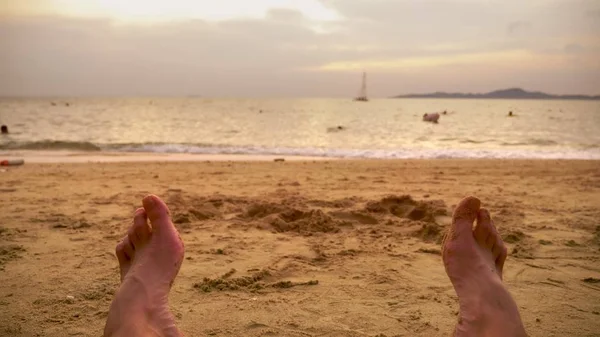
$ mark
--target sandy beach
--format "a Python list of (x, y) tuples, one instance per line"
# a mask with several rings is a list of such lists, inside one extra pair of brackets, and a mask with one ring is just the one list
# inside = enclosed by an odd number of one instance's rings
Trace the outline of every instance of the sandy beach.
[(510, 248), (503, 279), (518, 303), (526, 329), (531, 336), (600, 336), (600, 161), (536, 160), (313, 160), (307, 161), (220, 161), (76, 163), (37, 163), (3, 169), (0, 175), (0, 336), (101, 336), (111, 299), (120, 282), (114, 249), (130, 223), (133, 212), (146, 194), (154, 193), (166, 201), (186, 246), (185, 260), (169, 299), (180, 329), (189, 336), (449, 336), (457, 319), (458, 305), (454, 291), (444, 271), (440, 254), (440, 241), (454, 206), (465, 196), (476, 195), (491, 212), (496, 225)]

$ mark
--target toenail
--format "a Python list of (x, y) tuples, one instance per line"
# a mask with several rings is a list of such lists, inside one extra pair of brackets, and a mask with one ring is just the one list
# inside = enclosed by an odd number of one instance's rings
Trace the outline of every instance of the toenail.
[(150, 195), (146, 197), (147, 202), (152, 206), (155, 206), (155, 200), (153, 195)]

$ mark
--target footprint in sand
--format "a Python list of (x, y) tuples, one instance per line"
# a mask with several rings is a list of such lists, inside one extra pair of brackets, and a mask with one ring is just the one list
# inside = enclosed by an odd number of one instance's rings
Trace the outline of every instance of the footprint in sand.
[(343, 220), (352, 221), (357, 222), (363, 224), (377, 224), (380, 222), (376, 218), (368, 214), (363, 213), (354, 211), (350, 212), (338, 211), (328, 213), (329, 215), (336, 218)]
[(384, 198), (379, 201), (374, 201), (367, 203), (365, 210), (370, 213), (391, 214), (401, 218), (405, 218), (416, 221), (435, 222), (437, 217), (447, 215), (446, 205), (441, 201), (429, 201), (421, 202), (415, 201), (410, 195), (396, 196), (392, 195)]
[(20, 245), (14, 244), (9, 244), (0, 246), (0, 270), (4, 270), (5, 264), (11, 261), (21, 258), (26, 251), (24, 247)]

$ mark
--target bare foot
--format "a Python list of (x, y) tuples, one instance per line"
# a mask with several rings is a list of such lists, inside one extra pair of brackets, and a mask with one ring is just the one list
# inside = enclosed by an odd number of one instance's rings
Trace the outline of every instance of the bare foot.
[[(518, 337), (526, 335), (516, 304), (502, 282), (502, 269), (507, 256), (507, 250), (491, 219), (489, 212), (480, 208), (481, 203), (477, 198), (469, 197), (462, 200), (454, 212), (452, 224), (443, 244), (443, 251), (442, 255), (445, 268), (459, 298), (460, 311), (459, 320), (455, 332), (455, 336), (463, 336)], [(477, 224), (473, 230), (473, 223), (477, 218)]]
[(174, 319), (168, 308), (168, 294), (182, 263), (184, 254), (184, 246), (178, 233), (171, 221), (167, 206), (158, 197), (151, 195), (143, 199), (143, 208), (138, 209), (135, 213), (133, 223), (129, 229), (127, 235), (116, 247), (116, 253), (119, 263), (121, 275), (121, 284), (111, 304), (103, 336), (162, 336), (182, 336), (175, 325)]

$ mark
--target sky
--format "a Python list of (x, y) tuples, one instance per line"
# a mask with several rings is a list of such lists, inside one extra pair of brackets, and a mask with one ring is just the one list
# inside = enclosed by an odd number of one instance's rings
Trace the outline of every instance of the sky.
[(482, 92), (513, 87), (559, 94), (600, 94), (600, 0), (217, 0), (0, 0), (0, 96), (163, 96), (242, 97), (352, 97), (358, 93), (363, 70), (367, 72), (369, 97), (386, 97), (398, 94), (441, 91), (454, 92)]

